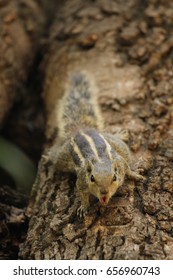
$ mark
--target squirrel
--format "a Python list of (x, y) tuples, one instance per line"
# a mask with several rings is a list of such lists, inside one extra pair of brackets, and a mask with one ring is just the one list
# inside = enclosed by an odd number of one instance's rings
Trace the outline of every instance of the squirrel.
[(126, 175), (131, 178), (138, 180), (143, 180), (143, 176), (131, 170), (129, 165), (130, 159), (130, 151), (126, 143), (124, 142), (125, 136), (123, 132), (117, 133), (115, 135), (105, 132), (104, 133), (103, 121), (97, 100), (97, 89), (95, 84), (91, 77), (85, 72), (79, 72), (72, 75), (64, 94), (58, 105), (57, 111), (58, 133), (58, 141), (59, 145), (56, 145), (56, 151), (54, 155), (55, 161), (55, 166), (59, 171), (73, 173), (77, 175), (76, 185), (81, 204), (77, 211), (77, 215), (83, 217), (88, 211), (90, 205), (89, 200), (90, 195), (96, 196), (102, 206), (106, 206), (111, 198), (123, 183)]

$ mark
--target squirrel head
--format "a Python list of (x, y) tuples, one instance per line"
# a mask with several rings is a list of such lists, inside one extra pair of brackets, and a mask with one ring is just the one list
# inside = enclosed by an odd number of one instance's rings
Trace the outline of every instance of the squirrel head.
[(125, 169), (124, 165), (123, 160), (120, 156), (119, 158), (116, 158), (114, 162), (106, 161), (101, 161), (101, 162), (94, 159), (87, 161), (85, 167), (85, 182), (89, 190), (89, 192), (99, 199), (101, 205), (106, 206), (108, 203), (110, 199), (116, 192), (119, 186), (121, 186), (124, 180), (125, 174)]

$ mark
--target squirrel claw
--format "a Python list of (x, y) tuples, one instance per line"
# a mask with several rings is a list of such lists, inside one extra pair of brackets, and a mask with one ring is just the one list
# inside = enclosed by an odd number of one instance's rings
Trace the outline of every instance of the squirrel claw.
[(145, 181), (146, 178), (143, 176), (139, 174), (136, 174), (135, 179), (138, 181), (143, 181), (141, 182)]
[(85, 207), (81, 205), (77, 210), (77, 214), (80, 218), (84, 218), (88, 211), (86, 207), (85, 209)]
[(125, 129), (120, 128), (118, 129), (117, 130), (115, 134), (116, 135), (117, 134), (121, 140), (125, 141), (126, 143), (129, 139), (129, 134), (127, 130)]
[(133, 171), (131, 171), (130, 174), (128, 174), (130, 178), (134, 179), (138, 181), (141, 181), (139, 180), (144, 181), (146, 178), (145, 177)]
[(146, 179), (144, 176), (140, 175), (138, 175), (138, 179), (142, 181), (145, 181)]
[(143, 182), (147, 179), (145, 177), (139, 174), (137, 174), (135, 178), (136, 180), (137, 181), (141, 181)]

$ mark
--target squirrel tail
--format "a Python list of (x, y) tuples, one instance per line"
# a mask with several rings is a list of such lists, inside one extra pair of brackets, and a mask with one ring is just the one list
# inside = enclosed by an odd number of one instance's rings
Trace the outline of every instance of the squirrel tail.
[(85, 72), (80, 72), (74, 74), (67, 85), (65, 93), (58, 105), (57, 112), (57, 117), (59, 132), (59, 137), (63, 138), (76, 132), (77, 130), (87, 128), (87, 127), (99, 130), (102, 130), (103, 121), (100, 112), (99, 107), (97, 101), (97, 89), (91, 77)]

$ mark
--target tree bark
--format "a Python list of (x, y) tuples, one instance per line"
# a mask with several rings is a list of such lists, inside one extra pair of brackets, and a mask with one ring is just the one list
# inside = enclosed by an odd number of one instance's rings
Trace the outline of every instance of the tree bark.
[(171, 59), (172, 41), (169, 36), (172, 29), (172, 14), (166, 14), (171, 8), (170, 1), (144, 1), (131, 0), (127, 1), (113, 1), (101, 0), (94, 1), (68, 0), (59, 12), (50, 33), (50, 45), (43, 64), (45, 71), (44, 98), (47, 115), (46, 140), (45, 150), (56, 143), (56, 135), (58, 128), (55, 116), (57, 102), (64, 91), (68, 76), (77, 71), (88, 70), (94, 78), (99, 89), (99, 101), (105, 121), (105, 130), (113, 132), (118, 128), (129, 129), (130, 140), (129, 145), (132, 151), (132, 168), (140, 169), (147, 179), (144, 183), (126, 180), (106, 208), (101, 207), (94, 198), (91, 202), (92, 206), (88, 215), (83, 220), (76, 216), (76, 212), (79, 202), (76, 194), (75, 181), (72, 176), (59, 174), (49, 159), (43, 156), (39, 166), (37, 179), (33, 188), (29, 206), (27, 212), (30, 220), (27, 238), (20, 248), (20, 257), (24, 259), (173, 259), (173, 204), (172, 200), (173, 188), (172, 166), (173, 150), (172, 138), (173, 132), (172, 121), (173, 117), (172, 110), (173, 105), (172, 88), (172, 64)]

